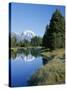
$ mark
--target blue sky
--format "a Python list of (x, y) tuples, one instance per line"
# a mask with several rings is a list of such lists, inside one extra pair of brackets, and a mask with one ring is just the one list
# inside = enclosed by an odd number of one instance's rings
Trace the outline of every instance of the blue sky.
[(44, 34), (46, 25), (49, 24), (52, 14), (54, 13), (56, 9), (59, 9), (62, 15), (65, 16), (65, 7), (64, 6), (60, 6), (48, 5), (32, 4), (28, 4), (18, 3), (11, 3), (11, 32), (16, 32), (16, 33), (25, 31), (30, 30), (31, 30), (36, 34), (40, 36), (44, 36), (42, 35)]

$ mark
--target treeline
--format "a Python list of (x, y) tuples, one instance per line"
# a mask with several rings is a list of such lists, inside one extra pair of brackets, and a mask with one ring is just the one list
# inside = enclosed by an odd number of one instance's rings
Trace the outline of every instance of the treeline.
[(45, 46), (45, 48), (48, 48), (52, 50), (53, 49), (60, 48), (64, 48), (65, 46), (65, 20), (63, 16), (62, 15), (59, 10), (56, 10), (53, 14), (50, 21), (49, 25), (46, 26), (46, 31), (43, 37), (42, 44), (42, 46)]
[(11, 47), (22, 47), (35, 46), (42, 46), (42, 38), (38, 36), (33, 37), (31, 40), (31, 41), (25, 39), (23, 40), (17, 40), (15, 36), (11, 38)]
[(11, 38), (11, 47), (15, 47), (18, 46), (22, 47), (33, 46), (40, 46), (51, 49), (52, 50), (53, 49), (60, 48), (64, 48), (65, 46), (65, 20), (63, 16), (62, 15), (59, 10), (56, 10), (53, 14), (50, 21), (49, 25), (46, 26), (46, 30), (44, 34), (43, 38), (36, 36), (31, 39), (31, 41), (25, 40), (17, 42), (16, 37)]

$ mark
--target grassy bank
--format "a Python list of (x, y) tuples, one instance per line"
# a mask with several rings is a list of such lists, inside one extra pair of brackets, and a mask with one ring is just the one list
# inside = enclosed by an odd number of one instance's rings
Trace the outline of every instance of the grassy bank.
[(45, 52), (45, 50), (41, 52), (41, 55), (48, 60), (57, 59), (63, 59), (64, 61), (65, 57), (65, 52), (63, 48), (59, 49), (53, 50), (52, 51), (46, 50)]
[(30, 48), (43, 48), (40, 46), (28, 46), (26, 47), (12, 47), (9, 49), (19, 49)]
[[(42, 66), (42, 68), (37, 71), (37, 72), (32, 75), (29, 81), (28, 80), (29, 85), (48, 85), (57, 84), (61, 84), (65, 83), (65, 64), (66, 63), (62, 62), (62, 58), (64, 62), (65, 57), (64, 59), (64, 49), (56, 49), (58, 50), (54, 50), (50, 52), (51, 51), (44, 52), (43, 50), (41, 53), (45, 58), (45, 55), (48, 59), (49, 61), (50, 62), (45, 65), (46, 66)], [(49, 60), (50, 59), (52, 60)]]

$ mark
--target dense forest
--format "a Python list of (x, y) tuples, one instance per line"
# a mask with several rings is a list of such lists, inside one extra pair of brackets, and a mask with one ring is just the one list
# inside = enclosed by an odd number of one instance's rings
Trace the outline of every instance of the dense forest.
[(59, 10), (56, 10), (53, 14), (50, 21), (50, 24), (46, 26), (46, 31), (43, 37), (42, 44), (44, 46), (47, 48), (54, 49), (58, 48), (62, 48), (65, 47), (65, 22), (64, 18), (61, 14)]

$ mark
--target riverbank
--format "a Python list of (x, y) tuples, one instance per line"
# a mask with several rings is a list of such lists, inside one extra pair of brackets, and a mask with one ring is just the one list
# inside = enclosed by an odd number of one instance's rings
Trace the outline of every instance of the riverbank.
[(40, 46), (29, 46), (27, 47), (12, 47), (9, 49), (18, 49), (29, 48), (44, 48)]
[(60, 84), (64, 84), (65, 82), (65, 62), (64, 64), (65, 60), (65, 56), (64, 49), (55, 49), (57, 50), (50, 51), (44, 52), (46, 51), (42, 51), (41, 54), (42, 55), (48, 59), (46, 60), (50, 60), (49, 61), (46, 65), (42, 66), (42, 68), (37, 71), (37, 72), (33, 74), (28, 82), (29, 82), (29, 85), (47, 85)]
[(45, 50), (41, 52), (41, 55), (48, 60), (57, 59), (65, 59), (65, 52), (63, 48), (59, 49), (53, 50), (52, 51), (46, 50), (45, 52)]
[(12, 47), (8, 49), (14, 52), (18, 52), (16, 51), (21, 50), (33, 49), (41, 49), (42, 48), (43, 49), (45, 47), (37, 46), (30, 46), (26, 47)]
[(33, 46), (29, 46), (27, 47), (12, 47), (8, 49), (15, 50), (22, 49), (33, 48), (44, 48), (40, 46), (35, 46), (31, 47)]

